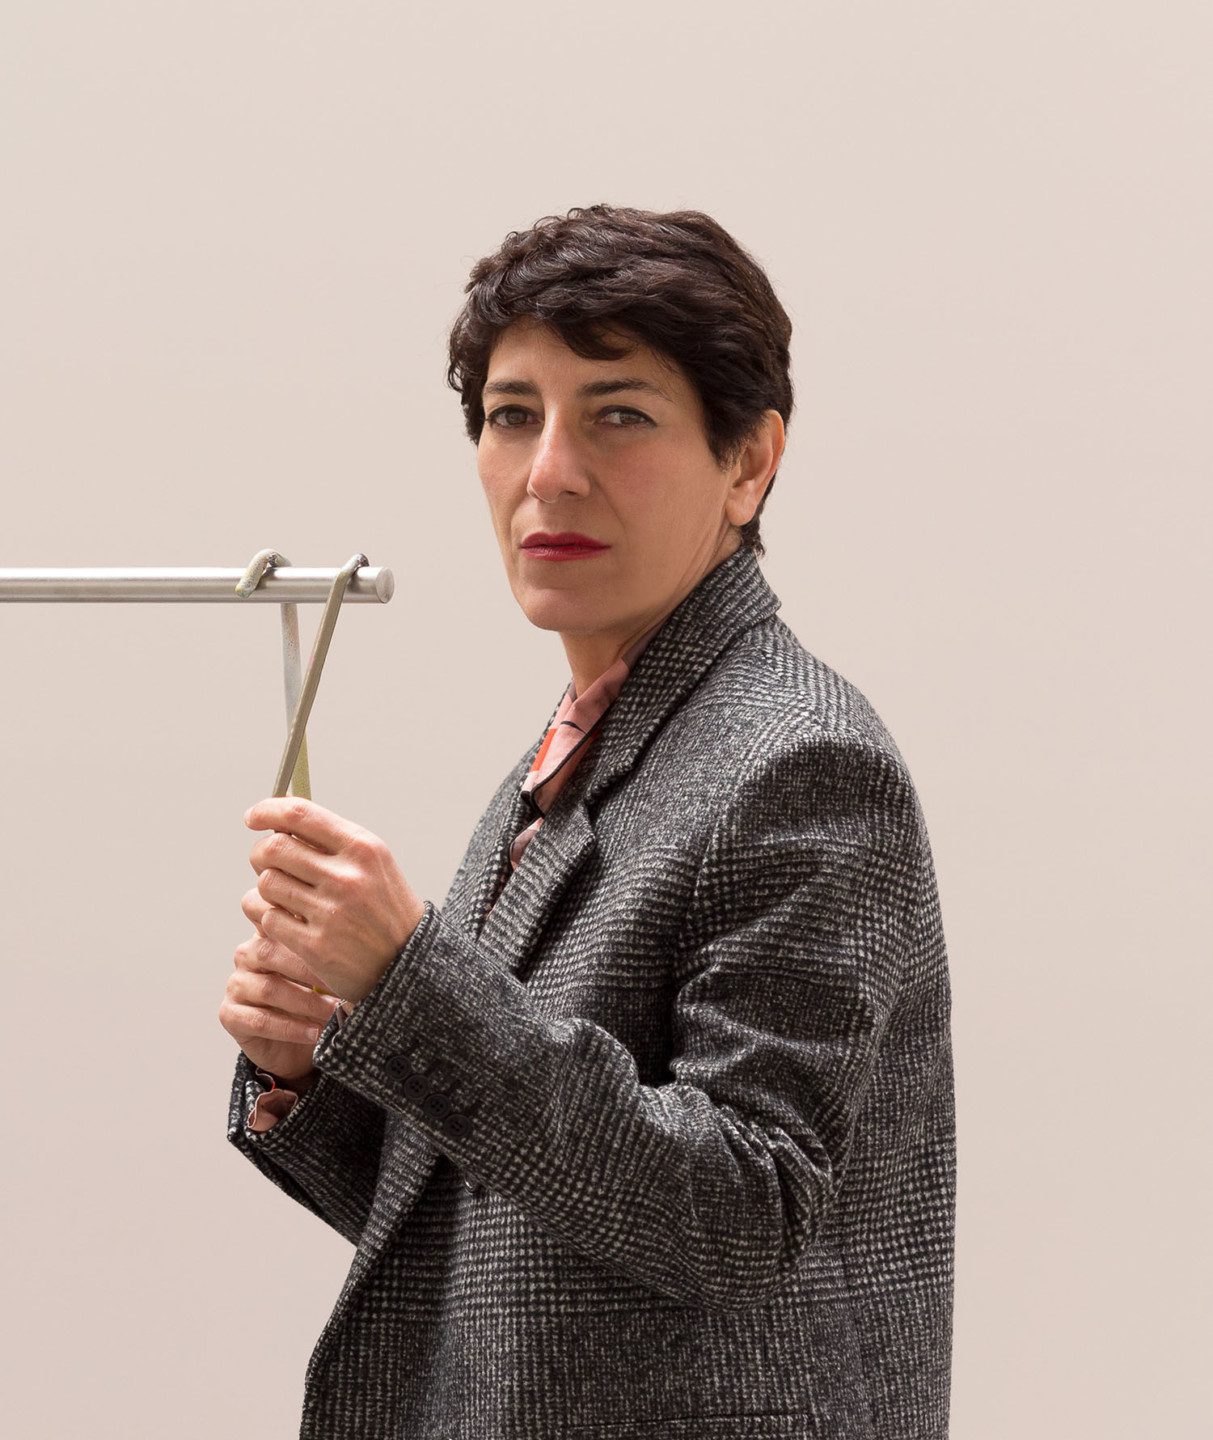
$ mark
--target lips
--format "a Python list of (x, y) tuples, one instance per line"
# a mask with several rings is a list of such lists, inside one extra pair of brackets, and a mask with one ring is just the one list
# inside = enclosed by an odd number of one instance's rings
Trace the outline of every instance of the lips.
[(562, 532), (556, 533), (534, 532), (523, 539), (522, 548), (540, 548), (563, 547), (582, 549), (597, 549), (608, 548), (605, 544), (578, 532)]

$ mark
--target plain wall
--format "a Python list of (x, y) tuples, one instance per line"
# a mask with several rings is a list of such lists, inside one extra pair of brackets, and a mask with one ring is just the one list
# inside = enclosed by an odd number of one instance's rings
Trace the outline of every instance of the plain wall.
[[(907, 758), (929, 823), (952, 968), (959, 1163), (952, 1435), (958, 1440), (1192, 1440), (1207, 1433), (1209, 921), (1196, 896), (1209, 871), (1207, 608), (1210, 460), (1210, 7), (1191, 3), (635, 4), (107, 3), (9, 0), (0, 16), (2, 566), (243, 566), (265, 546), (301, 565), (339, 566), (358, 550), (396, 574), (392, 603), (343, 609), (308, 732), (314, 799), (384, 837), (417, 891), (440, 904), (482, 806), (549, 716), (569, 676), (558, 634), (532, 629), (509, 592), (455, 393), (445, 386), (446, 340), (472, 262), (541, 216), (596, 202), (707, 210), (758, 257), (793, 319), (797, 407), (764, 517), (765, 573), (802, 643), (867, 693)], [(17, 1440), (296, 1435), (306, 1365), (354, 1252), (263, 1178), (224, 1136), (235, 1045), (216, 1019), (254, 878), (242, 811), (271, 792), (285, 731), (278, 611), (269, 605), (0, 605), (0, 972), (10, 1016), (3, 1040), (4, 1432)], [(300, 609), (306, 659), (320, 606)]]

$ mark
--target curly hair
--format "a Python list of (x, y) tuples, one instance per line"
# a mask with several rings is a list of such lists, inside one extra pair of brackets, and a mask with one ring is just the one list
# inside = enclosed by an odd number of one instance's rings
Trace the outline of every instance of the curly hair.
[[(791, 322), (759, 263), (710, 216), (694, 209), (661, 213), (599, 203), (539, 219), (528, 231), (511, 231), (496, 252), (476, 262), (465, 287), (466, 300), (450, 331), (447, 385), (460, 393), (467, 434), (478, 446), (485, 419), (482, 394), (495, 341), (512, 322), (527, 315), (549, 327), (581, 358), (621, 359), (633, 349), (627, 339), (612, 347), (610, 333), (638, 340), (681, 370), (698, 394), (705, 415), (707, 445), (722, 471), (735, 463), (769, 407), (777, 411), (787, 426), (795, 403), (790, 367)], [(764, 555), (759, 518), (775, 481), (773, 475), (752, 518), (739, 531), (742, 546)]]

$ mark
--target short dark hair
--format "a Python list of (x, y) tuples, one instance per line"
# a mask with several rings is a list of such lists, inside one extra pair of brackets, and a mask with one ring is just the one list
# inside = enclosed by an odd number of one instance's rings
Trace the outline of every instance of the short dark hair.
[[(608, 331), (633, 336), (679, 367), (697, 392), (706, 417), (706, 441), (721, 469), (734, 464), (768, 408), (775, 408), (787, 426), (795, 403), (790, 370), (791, 322), (759, 263), (710, 216), (694, 209), (661, 213), (597, 203), (540, 219), (527, 231), (511, 231), (496, 252), (476, 262), (465, 287), (466, 300), (450, 331), (447, 383), (460, 394), (468, 436), (478, 445), (485, 420), (482, 393), (495, 340), (512, 322), (527, 315), (551, 328), (582, 358), (618, 359), (630, 352), (631, 344), (611, 346)], [(739, 529), (742, 546), (764, 555), (759, 518), (775, 481), (773, 475), (752, 519)]]

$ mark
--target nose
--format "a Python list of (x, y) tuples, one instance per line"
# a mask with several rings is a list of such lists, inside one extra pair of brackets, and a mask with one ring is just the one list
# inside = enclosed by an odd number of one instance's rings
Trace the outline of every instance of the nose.
[(565, 493), (584, 493), (588, 487), (584, 473), (584, 465), (574, 428), (556, 415), (550, 415), (545, 422), (532, 455), (527, 490), (541, 500), (553, 500)]

